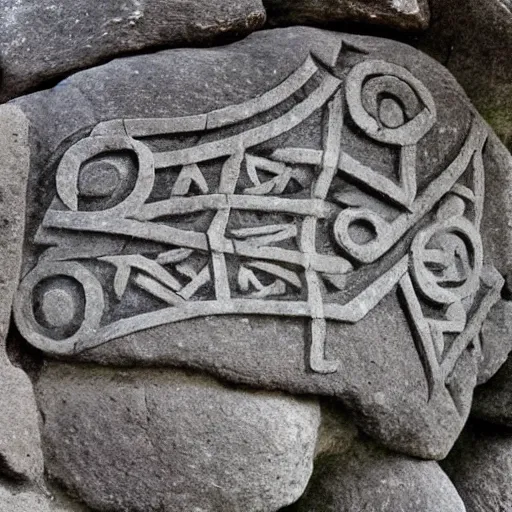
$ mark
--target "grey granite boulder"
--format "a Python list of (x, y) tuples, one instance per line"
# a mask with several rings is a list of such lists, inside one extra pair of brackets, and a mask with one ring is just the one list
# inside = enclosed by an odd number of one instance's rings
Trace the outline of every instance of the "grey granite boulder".
[(151, 51), (156, 47), (194, 45), (211, 43), (227, 37), (240, 37), (261, 27), (265, 21), (265, 12), (260, 0), (130, 0), (123, 2), (111, 0), (70, 2), (63, 0), (39, 0), (35, 2), (24, 2), (17, 0), (0, 0), (0, 64), (1, 68), (0, 101), (4, 101), (36, 87), (49, 80), (55, 79), (78, 69), (83, 69), (106, 61), (116, 56), (143, 50)]
[(510, 227), (510, 220), (512, 216), (512, 203), (510, 199), (512, 192), (512, 155), (496, 135), (492, 134), (488, 140), (485, 167), (493, 170), (486, 181), (485, 214), (483, 220), (483, 240), (489, 257), (502, 275), (507, 276), (512, 268), (512, 231)]
[(61, 509), (51, 508), (50, 501), (45, 495), (33, 489), (22, 486), (15, 485), (4, 483), (0, 483), (0, 511), (5, 512), (58, 512), (65, 512)]
[[(31, 121), (33, 152), (24, 274), (15, 302), (15, 320), (22, 335), (50, 358), (118, 366), (182, 366), (204, 370), (224, 379), (261, 388), (335, 397), (348, 409), (361, 429), (391, 448), (424, 458), (443, 458), (450, 449), (467, 419), (482, 360), (479, 332), (488, 312), (499, 299), (503, 282), (482, 240), (492, 224), (486, 212), (485, 178), (508, 171), (496, 165), (493, 137), (456, 82), (443, 67), (410, 47), (391, 41), (296, 27), (258, 32), (237, 43), (220, 48), (173, 50), (119, 60), (73, 75), (52, 89), (15, 100)], [(495, 368), (494, 359), (503, 360), (502, 349), (486, 353), (485, 368)]]
[(466, 428), (447, 459), (442, 462), (443, 467), (450, 477), (466, 506), (468, 512), (501, 512), (512, 510), (512, 431), (499, 431), (481, 424), (473, 423)]
[(43, 436), (46, 465), (49, 476), (94, 509), (102, 511), (165, 512), (202, 510), (212, 512), (271, 512), (291, 503), (300, 497), (310, 477), (320, 421), (320, 410), (316, 399), (298, 399), (280, 393), (240, 390), (222, 385), (212, 378), (173, 370), (117, 370), (50, 364), (37, 384), (38, 402), (44, 418)]
[(436, 462), (420, 461), (381, 450), (365, 442), (356, 445), (349, 451), (341, 455), (334, 455), (322, 457), (316, 462), (315, 471), (305, 494), (289, 512), (372, 512), (376, 511), (425, 512), (466, 512), (465, 506), (453, 485)]
[(335, 24), (343, 23), (348, 24), (361, 23), (405, 31), (418, 31), (426, 29), (429, 23), (430, 14), (427, 0), (264, 0), (264, 4), (267, 9), (269, 23), (273, 25), (314, 24), (333, 26)]
[[(482, 327), (480, 335), (482, 350), (482, 361), (480, 368), (478, 379), (478, 384), (483, 384), (493, 377), (507, 360), (508, 355), (512, 349), (512, 302), (507, 300), (500, 300), (491, 310)], [(478, 388), (475, 393), (475, 401), (479, 395), (480, 390), (487, 388), (483, 386)]]
[(16, 483), (0, 481), (0, 512), (90, 512), (90, 509), (76, 502), (70, 500), (59, 492), (55, 493), (49, 491), (41, 486), (29, 485), (25, 483)]
[(25, 222), (26, 187), (29, 170), (28, 123), (22, 112), (14, 106), (2, 105), (0, 109), (0, 391), (0, 471), (17, 478), (42, 479), (43, 464), (38, 425), (39, 420), (31, 382), (25, 373), (11, 364), (7, 356), (5, 343), (10, 324), (12, 304), (20, 274)]
[(476, 389), (472, 411), (473, 415), (484, 420), (501, 425), (512, 427), (512, 358), (510, 356), (494, 377), (485, 384)]
[(458, 80), (484, 118), (490, 123), (509, 149), (512, 149), (512, 63), (510, 57), (510, 49), (512, 45), (512, 2), (508, 0), (429, 0), (432, 15), (430, 29), (422, 34), (417, 42), (419, 48), (443, 63)]
[[(510, 151), (512, 147), (512, 61), (509, 56), (512, 45), (512, 2), (508, 0), (430, 0), (432, 19), (430, 29), (412, 42), (418, 48), (443, 63), (461, 84), (475, 106)], [(488, 164), (496, 169), (492, 180), (487, 180), (488, 200), (486, 207), (489, 222), (484, 231), (489, 235), (493, 232), (493, 240), (485, 240), (499, 270), (506, 276), (512, 267), (512, 231), (508, 220), (512, 214), (510, 197), (512, 193), (511, 173), (502, 171), (512, 167), (512, 159), (509, 152), (504, 150), (494, 136), (488, 142), (491, 147), (492, 159)]]
[(318, 441), (316, 447), (315, 457), (343, 453), (347, 452), (359, 438), (359, 431), (349, 414), (333, 399), (320, 398), (321, 416), (321, 422)]

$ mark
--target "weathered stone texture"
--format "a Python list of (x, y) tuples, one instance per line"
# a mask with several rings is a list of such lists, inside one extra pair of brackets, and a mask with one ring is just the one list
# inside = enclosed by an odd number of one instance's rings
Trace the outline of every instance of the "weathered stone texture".
[(0, 481), (0, 512), (91, 512), (91, 510), (83, 505), (71, 500), (59, 492), (55, 493), (53, 488), (51, 492), (41, 486), (18, 483), (9, 483), (4, 481)]
[(499, 370), (496, 375), (485, 384), (476, 389), (472, 411), (472, 414), (477, 417), (493, 423), (504, 425), (512, 427), (512, 357), (509, 357), (505, 363)]
[(316, 457), (328, 454), (333, 454), (344, 453), (349, 450), (356, 441), (358, 437), (359, 431), (349, 414), (340, 405), (336, 400), (322, 398), (324, 399), (320, 399), (321, 413), (321, 423), (318, 440), (316, 448)]
[[(500, 300), (493, 308), (483, 324), (480, 335), (482, 346), (482, 361), (480, 365), (478, 380), (478, 384), (483, 384), (496, 374), (496, 373), (505, 362), (512, 348), (512, 302), (507, 300)], [(478, 394), (481, 388), (476, 389), (475, 399)]]
[(37, 385), (38, 400), (44, 419), (43, 438), (48, 474), (96, 510), (141, 512), (190, 510), (247, 512), (274, 511), (295, 501), (302, 493), (310, 476), (320, 420), (319, 405), (314, 399), (299, 399), (277, 393), (238, 390), (217, 383), (214, 379), (171, 370), (114, 370), (52, 364), (45, 370)]
[(431, 55), (447, 66), (463, 87), (481, 114), (492, 126), (508, 147), (512, 149), (512, 63), (510, 57), (510, 49), (512, 45), (512, 3), (508, 0), (429, 0), (432, 14), (431, 25), (428, 31), (423, 34), (419, 41), (419, 48)]
[(486, 177), (486, 194), (482, 232), (487, 254), (499, 271), (506, 277), (512, 267), (512, 231), (511, 227), (512, 211), (512, 172), (512, 155), (495, 134), (491, 134), (487, 143), (487, 150), (484, 155), (484, 164), (489, 171)]
[(435, 462), (424, 462), (387, 452), (374, 447), (369, 443), (360, 443), (342, 455), (334, 455), (322, 457), (316, 462), (316, 468), (305, 495), (290, 510), (296, 512), (372, 512), (377, 511), (388, 512), (466, 512), (463, 502), (447, 476)]
[[(483, 251), (479, 233), (485, 173), (506, 171), (486, 166), (497, 161), (486, 128), (453, 78), (438, 64), (412, 48), (395, 42), (300, 27), (259, 32), (231, 46), (202, 50), (171, 50), (124, 59), (73, 75), (50, 90), (15, 100), (32, 122), (34, 151), (26, 267), (33, 270), (23, 283), (17, 301), (18, 326), (27, 339), (49, 353), (102, 364), (122, 365), (185, 366), (202, 369), (231, 381), (264, 388), (337, 397), (348, 408), (360, 428), (389, 447), (424, 458), (441, 458), (448, 452), (467, 418), (482, 358), (477, 333), (490, 307), (498, 299), (502, 280)], [(117, 153), (105, 162), (86, 155), (133, 148), (140, 150), (148, 176), (117, 210), (95, 214), (97, 176), (108, 176), (110, 189), (115, 186), (111, 168), (133, 165)], [(34, 317), (31, 294), (38, 277), (56, 273), (89, 278), (95, 295), (83, 332), (77, 329), (84, 318), (74, 314), (73, 290), (41, 290), (39, 320)], [(129, 204), (152, 179), (158, 180), (143, 214)], [(211, 213), (237, 207), (222, 243), (222, 222), (212, 227)], [(320, 166), (328, 186), (313, 206), (308, 203)], [(218, 175), (231, 167), (241, 174), (234, 193)], [(362, 211), (371, 218), (355, 223), (361, 243), (352, 241), (347, 220)], [(427, 239), (444, 226), (449, 232), (439, 240), (444, 256), (427, 246)], [(280, 160), (289, 148), (305, 148), (298, 165)], [(317, 288), (307, 260), (327, 265)], [(439, 274), (422, 267), (427, 253), (442, 267)], [(181, 218), (189, 203), (211, 210)], [(226, 261), (225, 289), (218, 288), (219, 262)], [(485, 373), (497, 367), (493, 350), (486, 354)], [(137, 240), (122, 231), (138, 217)], [(329, 143), (329, 159), (339, 158), (331, 169), (322, 155)], [(44, 302), (57, 296), (62, 312)], [(151, 176), (151, 157), (159, 164), (157, 176)], [(302, 212), (297, 216), (285, 214), (290, 204)], [(156, 231), (180, 227), (149, 241)], [(42, 244), (57, 246), (41, 258)], [(381, 89), (395, 99), (379, 102)], [(374, 229), (378, 238), (365, 246)], [(69, 221), (70, 231), (55, 227)], [(458, 286), (442, 288), (454, 278)], [(81, 238), (87, 230), (101, 233)], [(77, 294), (77, 311), (84, 305)], [(94, 179), (78, 178), (82, 171)], [(252, 164), (257, 176), (248, 176)], [(501, 348), (495, 358), (503, 361)]]
[(62, 509), (52, 508), (49, 499), (44, 495), (34, 490), (3, 483), (0, 483), (0, 512), (66, 512)]
[(2, 77), (0, 92), (0, 102), (36, 87), (46, 80), (54, 79), (76, 70), (96, 65), (119, 55), (143, 50), (150, 51), (156, 47), (194, 45), (216, 42), (223, 37), (240, 37), (262, 27), (265, 21), (265, 12), (260, 0), (192, 0), (188, 1), (168, 0), (132, 0), (121, 2), (112, 0), (71, 2), (60, 0), (42, 0), (35, 2), (15, 0), (1, 0), (0, 5), (0, 58)]
[(428, 28), (430, 15), (427, 0), (264, 0), (264, 4), (267, 9), (270, 25), (315, 24), (333, 26), (340, 23), (351, 24), (367, 24), (405, 31), (419, 31)]
[(15, 106), (1, 105), (0, 110), (0, 391), (0, 470), (11, 476), (35, 479), (42, 479), (43, 465), (38, 426), (38, 415), (30, 380), (24, 372), (11, 364), (6, 354), (5, 341), (9, 329), (13, 297), (20, 277), (20, 273), (25, 222), (25, 203), (26, 189), (29, 167), (28, 122), (22, 112)]
[(511, 483), (512, 465), (512, 431), (499, 432), (484, 425), (473, 423), (467, 427), (446, 460), (442, 462), (443, 467), (450, 477), (466, 506), (467, 512), (504, 512), (512, 510), (512, 487)]

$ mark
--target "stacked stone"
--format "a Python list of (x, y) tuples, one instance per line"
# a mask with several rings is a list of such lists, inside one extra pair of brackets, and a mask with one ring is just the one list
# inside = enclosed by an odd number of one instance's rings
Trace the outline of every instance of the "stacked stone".
[[(511, 155), (472, 105), (465, 92), (506, 143), (512, 123), (508, 123), (510, 64), (502, 70), (503, 48), (512, 49), (512, 6), (509, 1), (415, 0), (288, 0), (83, 2), (0, 0), (0, 66), (0, 133), (0, 475), (0, 512), (378, 512), (499, 512), (512, 510), (512, 293), (502, 279), (512, 264)], [(343, 27), (409, 41), (447, 65), (466, 92), (445, 68), (414, 48), (391, 39), (341, 33)], [(476, 72), (491, 49), (497, 49), (493, 79)], [(472, 33), (478, 41), (475, 58), (467, 55)], [(464, 18), (463, 44), (452, 38)]]
[[(469, 512), (504, 510), (512, 510), (512, 489), (511, 484), (512, 460), (512, 359), (510, 356), (494, 377), (476, 390), (472, 412), (472, 419), (457, 442), (449, 456), (442, 465), (452, 479), (464, 501)], [(487, 335), (500, 338), (509, 337), (511, 332), (512, 303), (508, 302), (510, 296), (506, 291), (507, 302), (503, 301), (503, 310), (495, 320), (492, 330), (488, 329)]]

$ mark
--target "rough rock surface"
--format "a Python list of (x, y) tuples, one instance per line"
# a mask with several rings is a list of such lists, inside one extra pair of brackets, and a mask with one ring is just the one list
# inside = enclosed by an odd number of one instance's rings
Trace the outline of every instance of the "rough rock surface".
[[(482, 362), (480, 365), (478, 380), (478, 384), (486, 383), (489, 379), (495, 375), (505, 362), (512, 348), (512, 302), (507, 300), (500, 300), (493, 308), (484, 323), (480, 334), (482, 350)], [(477, 388), (475, 395), (476, 399), (481, 388)]]
[(360, 443), (344, 454), (320, 457), (315, 464), (315, 471), (305, 494), (289, 512), (334, 512), (377, 511), (388, 512), (466, 512), (463, 502), (449, 479), (436, 462), (420, 461), (388, 452), (372, 447), (371, 443)]
[[(512, 2), (508, 0), (430, 0), (432, 16), (430, 29), (412, 43), (417, 47), (445, 65), (460, 83), (480, 113), (492, 127), (510, 151), (512, 147), (512, 61), (509, 56), (512, 45)], [(496, 171), (486, 183), (489, 199), (486, 209), (488, 221), (484, 231), (493, 236), (492, 240), (487, 238), (485, 242), (497, 268), (506, 276), (512, 267), (512, 231), (508, 222), (512, 215), (510, 198), (512, 193), (511, 173), (499, 171), (512, 168), (512, 159), (509, 152), (504, 151), (492, 136), (489, 141), (495, 163), (488, 162)]]
[(332, 26), (337, 23), (363, 23), (406, 31), (417, 31), (428, 28), (430, 14), (427, 0), (264, 0), (264, 4), (267, 10), (270, 25), (318, 24)]
[(349, 450), (356, 441), (358, 437), (359, 432), (350, 416), (335, 400), (322, 398), (320, 399), (321, 413), (321, 423), (318, 440), (316, 448), (316, 457), (328, 454), (333, 454), (344, 453)]
[[(18, 325), (29, 340), (49, 353), (65, 353), (78, 360), (117, 365), (179, 365), (202, 369), (229, 380), (266, 388), (333, 396), (341, 400), (364, 431), (394, 449), (427, 458), (442, 458), (449, 450), (467, 418), (480, 363), (476, 335), (489, 307), (499, 295), (500, 277), (480, 264), (479, 236), (471, 222), (479, 224), (484, 185), (480, 175), (494, 159), (492, 144), (485, 146), (482, 167), (479, 156), (487, 131), (459, 86), (441, 66), (410, 47), (395, 42), (304, 28), (261, 31), (231, 46), (201, 50), (169, 50), (150, 55), (115, 60), (103, 66), (73, 75), (52, 89), (15, 100), (32, 122), (34, 154), (30, 196), (33, 200), (27, 238), (26, 271), (36, 268), (24, 281), (18, 302)], [(169, 223), (188, 231), (182, 236), (207, 252), (191, 254), (170, 243), (138, 241), (120, 231), (118, 214), (93, 216), (104, 191), (94, 183), (115, 185), (115, 166), (132, 165), (117, 152), (102, 168), (100, 160), (87, 161), (75, 190), (67, 173), (84, 145), (114, 139), (124, 145), (127, 132), (149, 135), (144, 141), (156, 152), (168, 150), (178, 165), (165, 168), (163, 157), (149, 208), (174, 208), (172, 201), (221, 201), (219, 170), (238, 166), (243, 178), (236, 204), (256, 210), (233, 215), (229, 241), (216, 247), (213, 241), (223, 226), (208, 230), (210, 212), (145, 223), (136, 236), (153, 236), (145, 228)], [(406, 258), (417, 258), (409, 249), (418, 232), (427, 226), (438, 226), (442, 216), (456, 220), (456, 232), (469, 230), (468, 241), (450, 240), (444, 262), (464, 253), (464, 243), (477, 256), (445, 270), (465, 269), (464, 303), (443, 291), (437, 300), (450, 302), (449, 309), (422, 302), (438, 279), (452, 280), (453, 274), (430, 276), (426, 291), (413, 284)], [(341, 145), (344, 157), (341, 170), (328, 191), (329, 218), (318, 222), (316, 248), (326, 272), (317, 288), (314, 274), (302, 272), (315, 250), (313, 239), (293, 240), (303, 227), (295, 217), (279, 211), (310, 197), (311, 179), (319, 173), (324, 144), (332, 144), (332, 159)], [(362, 207), (378, 225), (377, 256), (369, 255), (370, 264), (341, 257), (345, 248), (334, 231), (335, 218), (359, 213)], [(100, 276), (90, 280), (99, 300), (88, 300), (93, 312), (81, 313), (81, 294), (63, 282), (39, 290), (42, 308), (33, 320), (30, 290), (42, 268)], [(408, 201), (415, 197), (412, 207), (426, 214), (386, 254), (389, 221), (407, 218)], [(210, 246), (218, 259), (227, 249), (228, 282), (218, 290), (198, 284), (221, 274), (208, 268)], [(89, 208), (73, 228), (83, 232), (90, 218), (89, 229), (121, 234), (83, 237), (55, 227), (64, 216), (72, 223), (76, 209)], [(168, 306), (198, 292), (191, 300), (192, 319), (172, 323), (161, 319), (180, 310)], [(265, 256), (270, 249), (278, 264), (245, 268), (231, 253)], [(289, 167), (271, 155), (286, 147), (310, 150), (298, 155), (308, 162)], [(321, 319), (346, 303), (351, 323)], [(364, 218), (355, 233), (363, 247), (373, 235)], [(243, 165), (237, 144), (254, 136), (261, 144), (248, 148)], [(461, 177), (453, 194), (446, 182), (454, 168)], [(399, 158), (407, 168), (407, 180), (397, 187)], [(55, 172), (60, 161), (59, 189), (66, 204), (56, 197)], [(379, 104), (381, 87), (391, 87), (391, 97)], [(103, 305), (106, 311), (99, 330), (87, 324), (100, 319)], [(367, 71), (378, 76), (368, 87), (363, 76)], [(44, 247), (56, 245), (36, 264)], [(437, 334), (435, 347), (429, 334), (430, 324)], [(383, 144), (375, 125), (385, 127)], [(341, 144), (336, 143), (336, 126), (341, 129)], [(340, 89), (331, 103), (327, 102), (338, 85)], [(239, 302), (221, 299), (231, 293)], [(128, 260), (136, 265), (133, 276), (129, 270)], [(84, 253), (80, 264), (70, 261)], [(155, 318), (154, 328), (142, 329)], [(331, 117), (331, 137), (326, 136)]]
[(490, 169), (486, 182), (486, 192), (484, 216), (482, 224), (483, 240), (488, 256), (503, 276), (507, 276), (512, 268), (512, 231), (510, 227), (512, 216), (512, 172), (512, 155), (494, 133), (490, 135), (487, 145), (487, 150), (485, 156), (485, 163), (486, 169)]
[(243, 391), (221, 385), (210, 377), (187, 374), (181, 371), (133, 370), (126, 371), (51, 364), (45, 371), (36, 388), (44, 422), (43, 438), (48, 474), (96, 510), (128, 510), (135, 512), (194, 510), (246, 512), (276, 510), (295, 501), (302, 493), (310, 476), (320, 420), (319, 403), (312, 399), (298, 399), (278, 393)]
[(497, 432), (482, 424), (474, 423), (467, 427), (446, 460), (442, 462), (443, 467), (456, 487), (466, 506), (467, 512), (501, 512), (512, 510), (512, 489), (510, 478), (512, 471), (512, 431)]
[(509, 357), (505, 363), (499, 370), (496, 375), (485, 384), (476, 388), (475, 393), (472, 414), (477, 417), (493, 423), (500, 424), (512, 427), (512, 357)]
[(27, 484), (14, 483), (10, 483), (2, 481), (0, 484), (0, 512), (90, 512), (90, 509), (78, 503), (71, 501), (59, 492), (55, 494), (46, 490), (43, 492), (42, 488), (38, 488)]
[(191, 0), (187, 1), (171, 0), (131, 0), (120, 2), (112, 0), (71, 2), (63, 0), (41, 0), (37, 2), (25, 2), (18, 0), (0, 0), (0, 58), (2, 77), (0, 92), (0, 101), (4, 101), (39, 85), (46, 80), (53, 79), (75, 70), (92, 66), (119, 55), (142, 50), (149, 51), (155, 47), (193, 45), (211, 43), (220, 37), (242, 36), (262, 27), (265, 21), (265, 12), (260, 0)]
[(0, 511), (5, 512), (65, 512), (61, 509), (51, 508), (49, 499), (44, 495), (32, 489), (3, 483), (0, 483)]
[(510, 57), (510, 49), (512, 45), (512, 3), (508, 0), (430, 0), (431, 15), (431, 27), (420, 37), (419, 48), (446, 65), (463, 87), (479, 111), (511, 150), (512, 148), (512, 63)]
[(0, 390), (0, 470), (12, 476), (35, 479), (42, 478), (43, 465), (38, 426), (38, 415), (31, 383), (25, 372), (11, 364), (6, 354), (5, 341), (10, 323), (13, 297), (20, 277), (22, 250), (24, 235), (26, 190), (29, 168), (28, 123), (22, 112), (17, 107), (4, 105), (0, 109)]

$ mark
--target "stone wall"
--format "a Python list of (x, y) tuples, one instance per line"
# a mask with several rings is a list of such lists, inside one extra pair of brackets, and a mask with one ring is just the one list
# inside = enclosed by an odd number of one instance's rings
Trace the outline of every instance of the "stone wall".
[(235, 0), (143, 0), (83, 2), (0, 0), (0, 383), (0, 512), (380, 512), (512, 512), (512, 295), (510, 272), (512, 261), (512, 62), (512, 3), (508, 0)]

